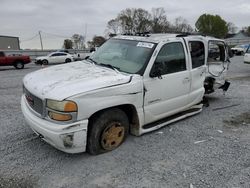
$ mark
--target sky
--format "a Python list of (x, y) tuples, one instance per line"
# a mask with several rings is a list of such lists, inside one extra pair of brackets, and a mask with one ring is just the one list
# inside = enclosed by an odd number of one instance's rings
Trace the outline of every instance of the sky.
[(186, 19), (193, 28), (198, 17), (204, 13), (211, 14), (219, 14), (225, 21), (234, 23), (240, 30), (244, 26), (250, 26), (250, 0), (180, 0), (176, 1), (170, 0), (122, 0), (40, 0), (0, 0), (0, 24), (0, 35), (15, 36), (19, 37), (20, 41), (20, 45), (22, 49), (41, 49), (38, 33), (40, 30), (43, 41), (43, 45), (45, 49), (57, 49), (62, 47), (64, 39), (69, 38), (76, 33), (86, 36), (86, 40), (91, 40), (95, 34), (104, 36), (108, 21), (115, 18), (123, 10), (127, 8), (142, 8), (149, 11), (153, 8), (163, 7), (165, 9), (167, 17), (170, 22), (180, 16)]

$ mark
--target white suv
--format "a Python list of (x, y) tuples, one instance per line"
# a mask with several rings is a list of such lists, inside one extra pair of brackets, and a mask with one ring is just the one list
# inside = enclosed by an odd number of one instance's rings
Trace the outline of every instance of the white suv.
[[(22, 111), (29, 126), (44, 140), (58, 149), (70, 153), (74, 153), (87, 151), (92, 154), (98, 154), (116, 149), (125, 139), (129, 133), (138, 136), (154, 130), (173, 122), (198, 113), (202, 111), (202, 100), (205, 92), (212, 93), (217, 87), (227, 91), (229, 83), (223, 79), (227, 70), (228, 60), (227, 50), (223, 41), (218, 39), (194, 35), (162, 34), (151, 34), (153, 35), (133, 36), (123, 35), (112, 38), (100, 47), (98, 51), (85, 60), (68, 64), (55, 66), (37, 71), (26, 75), (23, 81), (24, 91), (21, 102)], [(216, 49), (211, 51), (216, 51), (216, 56), (209, 53), (209, 48)]]

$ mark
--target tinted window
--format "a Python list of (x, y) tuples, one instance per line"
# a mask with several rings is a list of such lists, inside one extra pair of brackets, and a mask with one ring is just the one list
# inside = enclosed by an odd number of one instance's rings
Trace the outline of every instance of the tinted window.
[(182, 43), (177, 42), (175, 43), (169, 43), (164, 45), (161, 49), (156, 59), (155, 63), (161, 63), (162, 67), (162, 74), (168, 74), (182, 71), (186, 70), (186, 65), (184, 49)]
[(191, 51), (192, 64), (192, 68), (196, 68), (201, 66), (205, 64), (205, 51), (204, 44), (202, 42), (198, 41), (190, 41), (189, 43), (190, 53)]
[(56, 53), (51, 55), (51, 56), (55, 57), (56, 56), (60, 56), (60, 53)]
[(250, 44), (246, 52), (246, 53), (250, 53)]

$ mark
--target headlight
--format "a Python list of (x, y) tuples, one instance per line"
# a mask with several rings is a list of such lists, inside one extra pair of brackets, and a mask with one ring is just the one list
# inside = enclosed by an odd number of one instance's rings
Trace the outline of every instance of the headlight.
[(54, 110), (64, 112), (77, 112), (78, 108), (77, 109), (77, 104), (75, 102), (71, 101), (60, 101), (52, 100), (48, 99), (47, 102), (47, 107)]
[(63, 101), (59, 101), (47, 99), (46, 104), (47, 110), (47, 114), (50, 119), (58, 121), (74, 121), (76, 120), (78, 108), (76, 103), (72, 101), (66, 101), (68, 100)]

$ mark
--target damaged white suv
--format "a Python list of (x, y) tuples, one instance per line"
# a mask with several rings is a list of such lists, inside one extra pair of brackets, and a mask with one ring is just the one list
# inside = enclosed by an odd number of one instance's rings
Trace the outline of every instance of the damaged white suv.
[(121, 144), (129, 133), (138, 136), (157, 129), (170, 123), (201, 112), (202, 108), (202, 100), (205, 93), (212, 93), (217, 87), (227, 91), (230, 82), (225, 81), (224, 77), (228, 67), (228, 51), (223, 41), (218, 39), (194, 35), (162, 34), (147, 34), (142, 36), (121, 35), (110, 39), (86, 60), (76, 62), (43, 69), (26, 75), (23, 81), (23, 93), (21, 101), (22, 111), (27, 122), (34, 132), (47, 142), (58, 149), (70, 153), (75, 153), (87, 151), (92, 154), (97, 154), (113, 150)]

